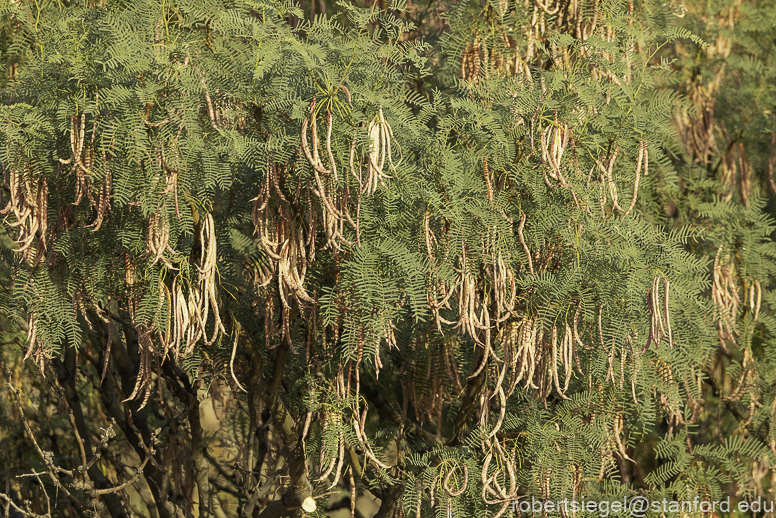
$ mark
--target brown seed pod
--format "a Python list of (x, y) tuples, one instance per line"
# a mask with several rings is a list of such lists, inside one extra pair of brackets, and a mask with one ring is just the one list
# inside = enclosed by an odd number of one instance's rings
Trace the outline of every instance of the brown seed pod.
[(737, 283), (734, 279), (735, 271), (730, 256), (722, 252), (724, 246), (720, 246), (716, 255), (713, 268), (712, 299), (715, 305), (714, 319), (717, 323), (720, 345), (726, 350), (725, 340), (730, 340), (736, 345), (736, 338), (739, 334), (736, 325), (738, 314), (738, 307), (741, 302), (738, 293)]
[(455, 466), (450, 470), (445, 478), (444, 477), (443, 487), (449, 496), (453, 497), (460, 496), (466, 489), (468, 485), (468, 468), (465, 464), (461, 464), (461, 467), (463, 474), (464, 479), (459, 489), (454, 491), (450, 480), (452, 476), (456, 470), (457, 466)]
[[(47, 248), (46, 235), (48, 224), (48, 186), (45, 176), (35, 181), (15, 169), (11, 168), (8, 175), (8, 187), (11, 194), (10, 199), (6, 207), (0, 210), (0, 214), (12, 214), (15, 220), (7, 223), (8, 227), (18, 229), (14, 242), (18, 247), (14, 251), (21, 254), (28, 265), (37, 265)], [(30, 171), (25, 171), (28, 176)]]
[(644, 175), (646, 176), (648, 169), (647, 170), (648, 158), (647, 143), (644, 141), (640, 141), (639, 150), (635, 175), (633, 196), (630, 204), (628, 208), (625, 212), (624, 216), (628, 216), (635, 206), (637, 199), (642, 167), (642, 163), (644, 166)]

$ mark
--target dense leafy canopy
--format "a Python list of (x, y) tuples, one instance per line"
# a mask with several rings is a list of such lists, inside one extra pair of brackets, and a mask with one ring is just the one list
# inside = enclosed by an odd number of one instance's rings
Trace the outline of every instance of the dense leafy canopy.
[(776, 139), (776, 6), (773, 1), (696, 3), (608, 0), (316, 4), (244, 0), (4, 1), (0, 39), (5, 76), (0, 94), (0, 163), (2, 167), (2, 357), (6, 386), (0, 436), (4, 449), (2, 505), (21, 516), (288, 516), (351, 507), (351, 516), (511, 516), (519, 499), (608, 501), (641, 495), (656, 501), (771, 498), (776, 482), (776, 294), (770, 289), (776, 265), (772, 209)]

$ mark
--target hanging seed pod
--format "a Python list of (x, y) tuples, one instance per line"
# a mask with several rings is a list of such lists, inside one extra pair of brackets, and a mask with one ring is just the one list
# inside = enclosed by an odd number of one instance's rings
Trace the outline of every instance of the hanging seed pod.
[(546, 129), (540, 131), (540, 144), (543, 162), (551, 166), (548, 172), (545, 168), (545, 183), (551, 187), (546, 175), (547, 173), (564, 187), (570, 188), (563, 175), (561, 169), (561, 162), (563, 154), (568, 145), (571, 134), (567, 124), (561, 122), (556, 118), (553, 124), (548, 125)]
[[(207, 214), (203, 219), (199, 237), (201, 245), (200, 263), (197, 267), (198, 273), (198, 281), (193, 283), (180, 276), (175, 277), (169, 292), (166, 287), (160, 288), (160, 301), (169, 297), (169, 311), (171, 315), (171, 331), (165, 331), (163, 342), (166, 356), (168, 348), (175, 352), (176, 357), (190, 354), (199, 340), (204, 339), (206, 345), (210, 345), (226, 332), (220, 317), (217, 291), (217, 242), (215, 234), (215, 225), (211, 214)], [(208, 339), (206, 327), (211, 312), (214, 322), (212, 337)]]
[(519, 239), (526, 255), (529, 269), (529, 271), (533, 276), (534, 272), (533, 263), (530, 251), (526, 243), (525, 239), (523, 235), (523, 229), (526, 221), (527, 215), (525, 212), (523, 212), (520, 223), (518, 227), (518, 233)]
[(36, 345), (38, 345), (37, 340), (37, 320), (34, 315), (30, 314), (27, 324), (28, 327), (27, 332), (27, 340), (29, 344), (28, 348), (24, 357), (24, 360), (27, 360), (32, 353)]
[[(199, 285), (201, 297), (204, 302), (200, 320), (202, 327), (202, 332), (205, 339), (205, 345), (211, 345), (222, 334), (226, 333), (220, 317), (216, 290), (217, 242), (215, 232), (215, 226), (212, 215), (208, 213), (202, 226), (202, 256), (203, 266), (199, 270)], [(208, 341), (204, 327), (208, 314), (208, 305), (212, 311), (215, 322), (213, 336)], [(207, 240), (207, 246), (205, 246), (205, 236)]]
[(148, 238), (146, 244), (146, 249), (153, 259), (152, 266), (161, 260), (170, 270), (177, 270), (165, 256), (166, 251), (175, 254), (175, 251), (169, 246), (170, 232), (170, 224), (165, 210), (161, 209), (155, 213), (152, 213), (149, 218), (148, 229)]
[(459, 496), (465, 491), (468, 485), (468, 468), (465, 464), (461, 464), (461, 467), (464, 479), (459, 488), (460, 489), (454, 490), (451, 481), (451, 477), (455, 472), (457, 466), (450, 470), (444, 480), (442, 485), (443, 489), (447, 492), (450, 497), (454, 497)]
[[(252, 215), (255, 232), (258, 236), (260, 244), (269, 259), (268, 264), (256, 267), (257, 288), (266, 287), (274, 277), (277, 281), (277, 291), (281, 306), (281, 342), (285, 341), (295, 354), (296, 350), (292, 340), (290, 322), (292, 305), (296, 304), (301, 310), (306, 304), (315, 305), (315, 301), (307, 292), (304, 286), (308, 266), (315, 259), (316, 245), (315, 235), (317, 224), (317, 212), (314, 208), (310, 188), (307, 194), (307, 225), (300, 224), (300, 215), (295, 207), (282, 192), (279, 177), (279, 166), (272, 164), (268, 167), (267, 177), (257, 197), (253, 199), (254, 205)], [(324, 226), (329, 244), (334, 250), (338, 247), (337, 242), (341, 239), (340, 229), (336, 229), (338, 219), (323, 207)], [(271, 313), (273, 307), (267, 306), (265, 310), (265, 324), (268, 330), (273, 329)], [(298, 203), (302, 189), (300, 181), (295, 198)], [(272, 333), (267, 333), (267, 347), (272, 348), (268, 339)], [(267, 300), (272, 300), (268, 291)]]
[[(482, 470), (482, 487), (481, 498), (487, 504), (502, 504), (502, 506), (495, 516), (502, 517), (511, 503), (519, 497), (516, 496), (518, 488), (515, 473), (515, 469), (513, 463), (510, 458), (505, 455), (497, 438), (494, 437), (484, 462)], [(500, 470), (496, 470), (492, 475), (488, 476), (490, 463), (494, 456), (494, 450), (498, 457), (499, 463), (502, 467)], [(504, 489), (499, 485), (498, 478), (499, 475), (505, 476), (509, 484), (508, 489)]]
[(666, 276), (663, 280), (664, 288), (664, 305), (663, 309), (665, 314), (665, 318), (666, 326), (668, 334), (669, 342), (669, 347), (673, 349), (673, 336), (671, 323), (670, 318), (669, 302), (670, 300), (670, 281)]
[(606, 181), (612, 201), (613, 207), (621, 212), (627, 212), (618, 204), (618, 194), (613, 175), (613, 168), (620, 149), (619, 145), (615, 145), (614, 151), (611, 156), (605, 158), (601, 161), (595, 160), (601, 172), (601, 180), (602, 182)]
[[(333, 123), (333, 115), (328, 110), (326, 114), (327, 126), (325, 147), (329, 162), (329, 168), (325, 167), (320, 157), (316, 115), (315, 111), (316, 99), (311, 102), (308, 116), (303, 121), (301, 131), (301, 143), (305, 156), (312, 167), (315, 180), (315, 185), (312, 190), (322, 203), (323, 213), (323, 226), (327, 240), (326, 246), (335, 251), (341, 251), (341, 245), (350, 246), (354, 244), (344, 237), (344, 224), (346, 220), (356, 231), (357, 239), (361, 239), (359, 226), (349, 213), (349, 187), (347, 183), (344, 191), (340, 189), (337, 168), (331, 146)], [(354, 171), (353, 161), (355, 156), (351, 145), (351, 170)], [(282, 200), (287, 203), (277, 185), (275, 191)], [(310, 130), (312, 143), (308, 143), (308, 126)]]
[(14, 251), (21, 254), (27, 264), (33, 266), (39, 262), (46, 250), (46, 234), (48, 226), (48, 187), (46, 178), (42, 177), (34, 183), (28, 178), (24, 178), (22, 173), (11, 167), (8, 177), (8, 184), (11, 195), (8, 204), (0, 211), (2, 215), (10, 214), (14, 216), (14, 221), (8, 223), (8, 227), (18, 229), (14, 242), (18, 247)]
[[(551, 347), (551, 364), (549, 369), (555, 389), (559, 396), (563, 399), (570, 399), (565, 394), (565, 390), (561, 389), (558, 368), (558, 360), (557, 327), (555, 324), (552, 329), (551, 339), (550, 343)], [(571, 367), (570, 364), (570, 358), (568, 358), (568, 367), (566, 368), (566, 363), (567, 355), (565, 352), (568, 342), (570, 348), (570, 333), (566, 333), (569, 339), (564, 335), (563, 341), (561, 344), (561, 361), (568, 372)]]
[(156, 352), (151, 337), (151, 330), (147, 329), (143, 326), (137, 326), (140, 353), (139, 370), (134, 388), (130, 396), (122, 401), (122, 403), (134, 400), (142, 393), (143, 395), (143, 400), (138, 410), (142, 410), (148, 402), (152, 390), (151, 386), (152, 382), (152, 372), (151, 357)]
[[(95, 205), (95, 209), (97, 214), (94, 222), (87, 226), (87, 228), (92, 228), (92, 232), (98, 232), (105, 219), (111, 211), (112, 180), (112, 176), (105, 150), (102, 151), (102, 163), (105, 170), (103, 179)], [(177, 206), (177, 196), (176, 198), (176, 208)]]
[(628, 208), (625, 212), (624, 217), (627, 217), (634, 208), (637, 200), (642, 168), (644, 164), (644, 175), (648, 175), (648, 156), (647, 143), (644, 141), (640, 141), (639, 146), (639, 151), (635, 175), (633, 196), (630, 204)]
[(613, 431), (614, 436), (620, 456), (624, 459), (635, 463), (635, 461), (628, 456), (623, 442), (621, 436), (623, 432), (624, 426), (624, 421), (622, 413), (617, 413), (614, 418)]
[(159, 300), (154, 318), (157, 335), (163, 348), (162, 358), (165, 359), (171, 346), (174, 344), (174, 316), (172, 302), (172, 295), (170, 291), (160, 278), (157, 288), (159, 292)]
[(730, 340), (736, 345), (736, 338), (739, 334), (736, 325), (738, 314), (738, 307), (741, 302), (738, 293), (738, 287), (734, 277), (734, 268), (730, 256), (723, 253), (723, 246), (720, 246), (716, 255), (713, 268), (712, 299), (716, 308), (714, 319), (717, 323), (720, 346), (726, 349), (725, 341)]
[(372, 195), (377, 189), (379, 184), (386, 188), (385, 180), (392, 177), (383, 173), (383, 171), (386, 161), (393, 167), (391, 144), (394, 139), (392, 129), (384, 117), (382, 106), (378, 107), (378, 114), (369, 122), (368, 130), (370, 145), (370, 149), (368, 157), (367, 179), (364, 187), (364, 191), (367, 196)]
[(354, 415), (353, 422), (353, 426), (357, 440), (366, 457), (370, 459), (375, 465), (383, 469), (390, 469), (390, 466), (378, 460), (373, 451), (367, 437), (364, 427), (366, 417), (367, 409), (365, 408), (360, 421)]

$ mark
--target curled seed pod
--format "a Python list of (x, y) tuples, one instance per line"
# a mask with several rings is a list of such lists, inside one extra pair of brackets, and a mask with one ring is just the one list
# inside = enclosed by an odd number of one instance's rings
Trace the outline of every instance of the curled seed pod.
[(443, 483), (443, 487), (450, 497), (455, 497), (460, 495), (466, 490), (468, 483), (468, 468), (465, 463), (460, 465), (462, 469), (464, 478), (463, 482), (458, 490), (453, 490), (450, 480), (456, 469), (454, 466), (450, 471), (445, 478)]

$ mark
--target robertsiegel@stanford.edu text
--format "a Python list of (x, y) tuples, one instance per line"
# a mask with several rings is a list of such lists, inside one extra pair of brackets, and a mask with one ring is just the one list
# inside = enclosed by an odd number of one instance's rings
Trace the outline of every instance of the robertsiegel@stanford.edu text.
[[(717, 501), (701, 500), (699, 496), (692, 500), (651, 500), (642, 496), (609, 501), (583, 500), (579, 501), (567, 499), (553, 501), (537, 499), (533, 497), (513, 501), (513, 510), (522, 514), (542, 512), (552, 513), (559, 512), (585, 513), (603, 518), (607, 518), (611, 515), (627, 514), (636, 518), (642, 518), (649, 512), (658, 513), (701, 512), (705, 513), (720, 512), (726, 513), (730, 512), (731, 506), (730, 497)], [(758, 498), (751, 501), (741, 501), (735, 506), (739, 512), (774, 512), (774, 501)]]

